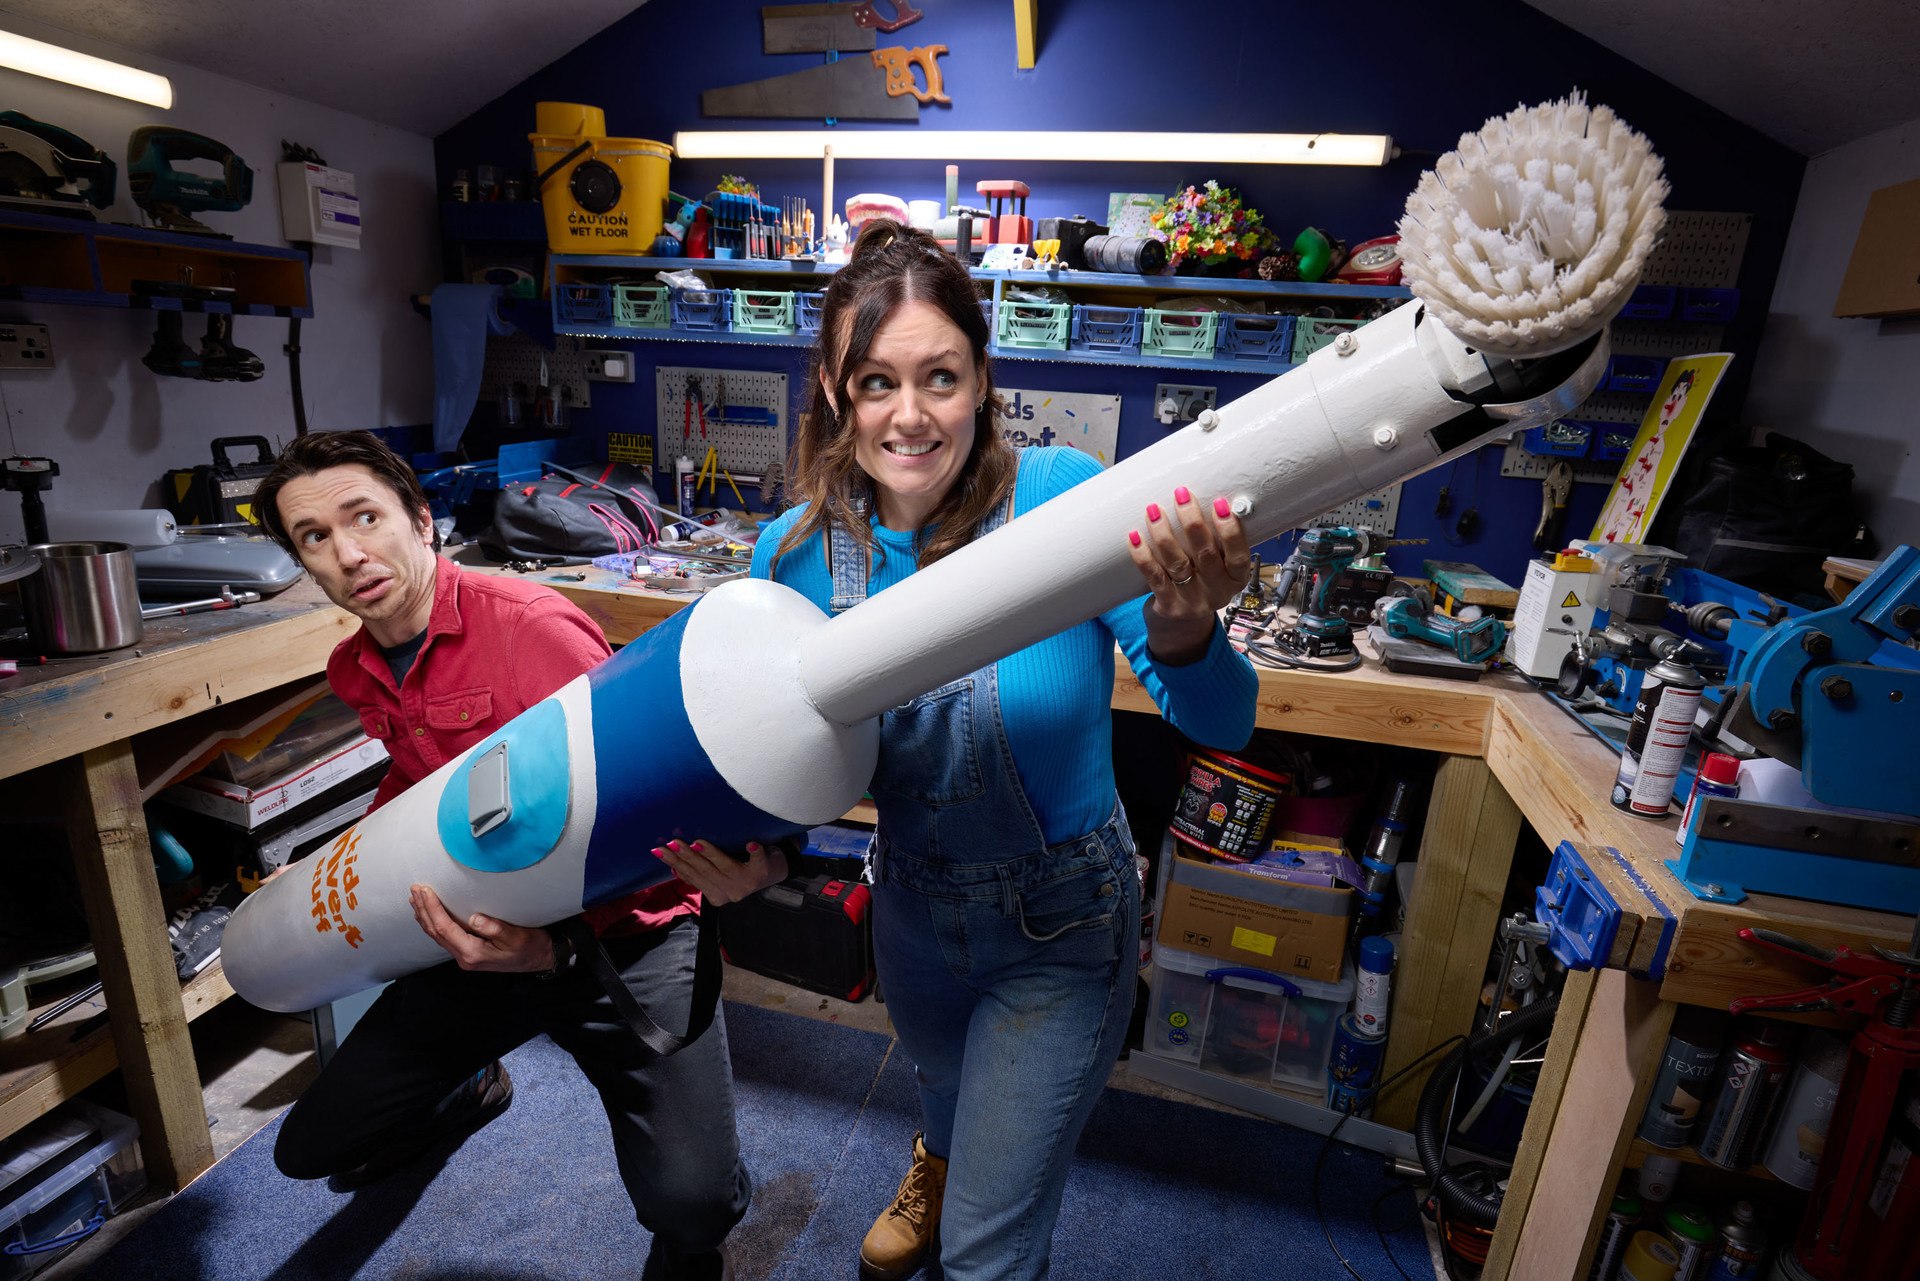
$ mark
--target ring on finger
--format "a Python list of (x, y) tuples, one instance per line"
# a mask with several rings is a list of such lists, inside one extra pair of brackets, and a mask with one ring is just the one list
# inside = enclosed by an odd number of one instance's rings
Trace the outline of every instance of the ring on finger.
[(1184, 577), (1172, 577), (1170, 580), (1174, 586), (1186, 586), (1193, 582), (1194, 578), (1194, 572), (1190, 566)]

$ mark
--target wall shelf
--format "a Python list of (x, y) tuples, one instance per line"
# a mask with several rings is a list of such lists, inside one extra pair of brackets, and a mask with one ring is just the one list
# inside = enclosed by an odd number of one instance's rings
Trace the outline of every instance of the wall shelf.
[[(237, 315), (312, 317), (308, 254), (299, 250), (20, 211), (0, 210), (0, 298), (29, 302), (152, 310), (232, 313)], [(200, 298), (172, 296), (142, 288), (149, 281), (158, 286), (186, 285), (232, 291), (230, 297)]]

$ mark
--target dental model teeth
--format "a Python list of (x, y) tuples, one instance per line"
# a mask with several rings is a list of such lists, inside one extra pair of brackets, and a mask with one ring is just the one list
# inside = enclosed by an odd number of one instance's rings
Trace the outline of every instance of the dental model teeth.
[(1644, 136), (1625, 125), (1605, 105), (1589, 107), (1582, 93), (1557, 102), (1517, 110), (1467, 135), (1421, 179), (1398, 226), (1404, 277), (1415, 295), (1450, 333), (1492, 355), (1541, 357), (1573, 346), (1599, 332), (1628, 299), (1665, 222), (1662, 203), (1668, 192), (1661, 160)]

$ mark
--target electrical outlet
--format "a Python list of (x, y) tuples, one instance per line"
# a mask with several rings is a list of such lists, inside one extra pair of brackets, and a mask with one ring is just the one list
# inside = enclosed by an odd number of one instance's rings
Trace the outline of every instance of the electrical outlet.
[(0, 368), (46, 369), (52, 367), (53, 361), (48, 327), (38, 324), (0, 323)]
[(1155, 390), (1153, 404), (1155, 418), (1166, 426), (1179, 427), (1196, 420), (1203, 410), (1214, 408), (1216, 399), (1215, 387), (1167, 384), (1158, 384)]
[(586, 378), (591, 381), (634, 383), (635, 356), (632, 352), (620, 350), (589, 350), (582, 353)]

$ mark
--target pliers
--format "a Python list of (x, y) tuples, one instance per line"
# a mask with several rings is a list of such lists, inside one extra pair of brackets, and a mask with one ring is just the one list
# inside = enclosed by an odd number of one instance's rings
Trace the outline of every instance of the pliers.
[(1557, 461), (1551, 464), (1543, 481), (1543, 497), (1541, 514), (1534, 533), (1533, 545), (1536, 552), (1554, 552), (1562, 549), (1567, 506), (1573, 480), (1573, 466), (1566, 461)]
[(1761, 945), (1827, 969), (1832, 973), (1824, 985), (1796, 992), (1736, 998), (1728, 1006), (1734, 1015), (1763, 1010), (1778, 1013), (1836, 1012), (1872, 1016), (1882, 1002), (1898, 990), (1903, 979), (1912, 977), (1911, 958), (1896, 959), (1861, 955), (1844, 946), (1827, 949), (1770, 929), (1742, 928), (1737, 935), (1744, 941)]
[(698, 375), (689, 374), (683, 406), (683, 442), (690, 441), (692, 428), (697, 413), (701, 439), (707, 439), (707, 433), (704, 408), (704, 390)]

